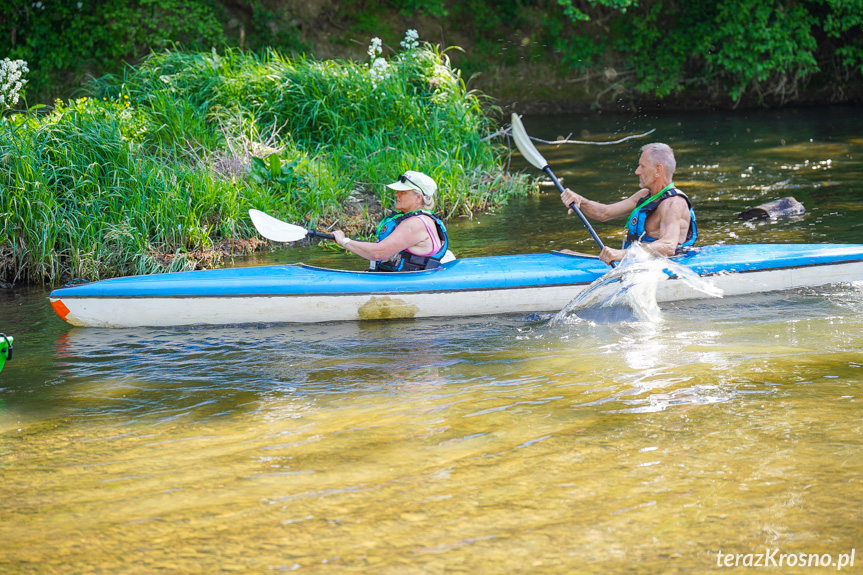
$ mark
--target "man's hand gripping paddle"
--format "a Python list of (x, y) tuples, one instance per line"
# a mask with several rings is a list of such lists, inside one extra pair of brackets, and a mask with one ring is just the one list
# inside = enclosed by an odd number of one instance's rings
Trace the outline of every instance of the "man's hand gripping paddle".
[[(530, 140), (518, 115), (514, 113), (512, 115), (512, 131), (517, 147), (527, 161), (540, 170), (547, 174), (560, 192), (564, 194), (564, 188), (554, 174), (546, 161), (538, 151)], [(578, 216), (598, 247), (602, 250), (604, 245), (586, 218), (576, 204), (572, 203), (570, 207)], [(616, 262), (611, 262), (611, 267), (616, 267)]]

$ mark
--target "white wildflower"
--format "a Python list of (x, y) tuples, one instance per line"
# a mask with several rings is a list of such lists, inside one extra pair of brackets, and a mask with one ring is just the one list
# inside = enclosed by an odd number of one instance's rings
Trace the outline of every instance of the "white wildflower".
[(380, 38), (376, 37), (371, 39), (371, 43), (367, 52), (372, 61), (369, 65), (369, 72), (373, 88), (376, 89), (379, 83), (390, 76), (390, 71), (388, 62), (380, 55), (382, 52), (382, 42)]
[(26, 61), (20, 60), (12, 60), (5, 58), (0, 63), (0, 111), (10, 108), (18, 103), (22, 89), (27, 80), (22, 78), (24, 74), (29, 72)]
[(382, 42), (380, 38), (376, 37), (371, 39), (371, 43), (369, 47), (367, 52), (370, 58), (374, 60), (377, 57), (382, 53)]
[(376, 88), (380, 82), (386, 79), (390, 76), (390, 71), (388, 62), (382, 57), (377, 57), (372, 63), (369, 69), (369, 71), (373, 87)]
[(418, 39), (419, 37), (418, 32), (414, 29), (408, 29), (406, 32), (405, 37), (400, 44), (405, 50), (410, 51), (418, 47), (419, 45)]

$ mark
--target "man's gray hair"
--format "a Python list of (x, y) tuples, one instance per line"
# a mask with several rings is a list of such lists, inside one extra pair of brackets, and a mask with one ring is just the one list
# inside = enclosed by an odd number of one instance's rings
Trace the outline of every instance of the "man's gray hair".
[(646, 152), (654, 163), (663, 166), (665, 171), (669, 177), (672, 177), (676, 168), (676, 162), (672, 148), (666, 144), (662, 143), (650, 143), (642, 146), (641, 151)]

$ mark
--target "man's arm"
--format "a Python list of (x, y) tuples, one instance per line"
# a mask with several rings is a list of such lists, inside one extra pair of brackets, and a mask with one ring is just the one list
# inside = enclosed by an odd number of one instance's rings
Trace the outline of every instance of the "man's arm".
[(659, 253), (669, 257), (674, 255), (682, 237), (685, 237), (690, 225), (690, 216), (688, 204), (684, 198), (674, 197), (660, 203), (655, 212), (659, 220), (659, 236), (656, 241), (649, 244), (650, 248)]
[[(675, 255), (681, 237), (685, 237), (689, 229), (690, 217), (688, 204), (684, 198), (674, 197), (662, 202), (653, 213), (659, 220), (659, 231), (657, 240), (645, 245), (647, 249), (651, 250), (668, 257)], [(606, 246), (600, 254), (600, 259), (606, 263), (622, 260), (626, 253), (627, 249), (617, 249)]]
[[(561, 196), (562, 202), (568, 207), (574, 202), (584, 215), (592, 219), (603, 222), (620, 217), (627, 216), (638, 206), (638, 202), (644, 195), (645, 189), (640, 190), (628, 198), (612, 204), (603, 204), (586, 198), (578, 194), (567, 188)], [(571, 207), (568, 213), (572, 213)]]
[[(656, 241), (645, 244), (647, 248), (659, 254), (670, 257), (676, 252), (681, 237), (686, 237), (686, 233), (689, 229), (689, 205), (682, 197), (674, 197), (666, 200), (659, 205), (654, 213), (659, 220), (659, 236)], [(606, 246), (599, 255), (599, 259), (607, 263), (622, 260), (626, 254), (626, 250), (620, 250)]]

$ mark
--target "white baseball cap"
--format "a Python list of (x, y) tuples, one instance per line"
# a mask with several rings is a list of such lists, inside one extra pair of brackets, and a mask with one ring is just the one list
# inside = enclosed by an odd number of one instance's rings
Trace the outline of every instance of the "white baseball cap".
[(425, 196), (430, 197), (434, 195), (437, 189), (437, 185), (433, 179), (422, 172), (412, 171), (407, 171), (399, 176), (396, 182), (386, 185), (391, 189), (400, 191), (415, 190), (419, 191)]

